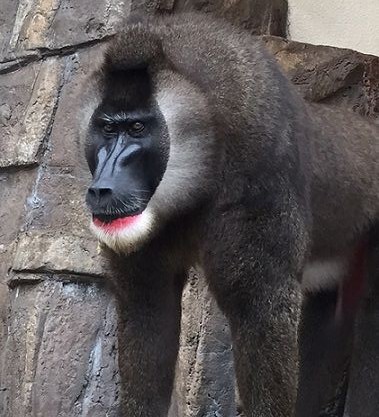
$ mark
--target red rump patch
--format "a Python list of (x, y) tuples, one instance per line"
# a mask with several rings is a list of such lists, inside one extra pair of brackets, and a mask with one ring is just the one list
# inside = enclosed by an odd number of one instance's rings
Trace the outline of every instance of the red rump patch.
[(351, 260), (349, 274), (346, 280), (340, 285), (336, 315), (343, 314), (341, 315), (350, 314), (355, 314), (364, 291), (365, 285), (366, 259), (367, 251), (367, 246), (366, 242), (362, 242), (357, 248)]
[(119, 231), (128, 227), (132, 225), (140, 216), (141, 215), (137, 215), (133, 216), (129, 216), (115, 219), (109, 222), (105, 222), (95, 217), (94, 216), (93, 221), (94, 225), (108, 233), (113, 233)]

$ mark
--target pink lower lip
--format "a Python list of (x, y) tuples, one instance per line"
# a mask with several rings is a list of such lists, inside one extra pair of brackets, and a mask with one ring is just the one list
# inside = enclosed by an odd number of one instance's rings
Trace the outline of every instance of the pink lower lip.
[(105, 222), (95, 217), (93, 217), (93, 221), (94, 225), (109, 233), (116, 232), (126, 228), (132, 225), (141, 215), (140, 213), (139, 215), (129, 216), (115, 219), (110, 222)]

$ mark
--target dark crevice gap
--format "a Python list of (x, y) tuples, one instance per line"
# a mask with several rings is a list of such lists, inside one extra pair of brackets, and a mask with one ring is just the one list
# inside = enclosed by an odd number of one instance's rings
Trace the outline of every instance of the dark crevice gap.
[(107, 41), (113, 37), (114, 37), (114, 34), (108, 35), (100, 39), (91, 40), (73, 45), (69, 45), (58, 48), (51, 49), (49, 48), (38, 48), (31, 50), (25, 51), (26, 53), (30, 53), (30, 55), (21, 56), (17, 58), (13, 59), (5, 59), (4, 61), (0, 61), (0, 74), (5, 74), (13, 72), (28, 65), (28, 64), (40, 61), (48, 57), (59, 56), (63, 56), (73, 54), (80, 50), (100, 44)]

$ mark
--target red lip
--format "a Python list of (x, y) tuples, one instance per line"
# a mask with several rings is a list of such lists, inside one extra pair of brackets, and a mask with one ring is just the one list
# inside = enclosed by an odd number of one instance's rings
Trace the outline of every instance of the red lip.
[(123, 217), (115, 219), (109, 222), (105, 222), (101, 220), (96, 217), (93, 217), (93, 221), (94, 225), (103, 230), (107, 232), (114, 232), (119, 231), (126, 228), (127, 227), (132, 225), (141, 215), (139, 213), (138, 215)]

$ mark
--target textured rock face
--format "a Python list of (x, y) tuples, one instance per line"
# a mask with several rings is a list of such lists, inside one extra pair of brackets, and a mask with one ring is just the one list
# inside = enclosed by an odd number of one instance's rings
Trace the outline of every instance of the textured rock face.
[[(82, 79), (99, 52), (97, 46), (63, 57), (53, 56), (3, 75), (0, 81), (2, 89), (7, 90), (7, 86), (19, 85), (19, 96), (12, 97), (17, 106), (30, 107), (33, 117), (27, 126), (30, 132), (41, 131), (45, 120), (51, 120), (43, 135), (27, 135), (26, 154), (31, 156), (20, 161), (20, 145), (24, 144), (20, 131), (28, 113), (13, 112), (13, 100), (3, 101), (11, 107), (11, 117), (7, 119), (18, 128), (13, 135), (9, 125), (5, 124), (8, 146), (16, 151), (7, 155), (6, 163), (0, 173), (2, 181), (0, 215), (1, 220), (0, 233), (2, 246), (1, 259), (1, 293), (8, 306), (2, 304), (2, 319), (0, 391), (0, 416), (115, 416), (118, 411), (119, 376), (117, 370), (117, 318), (113, 295), (105, 288), (106, 264), (97, 254), (97, 244), (88, 232), (88, 220), (83, 203), (83, 196), (88, 177), (74, 133), (76, 119), (73, 95)], [(40, 75), (44, 64), (49, 66), (44, 77), (45, 87), (36, 81)], [(42, 109), (38, 98), (41, 93), (46, 94)], [(53, 89), (58, 79), (58, 90)]]
[[(6, 13), (0, 16), (0, 377), (0, 416), (98, 417), (118, 415), (120, 379), (118, 371), (118, 353), (120, 344), (128, 342), (118, 335), (118, 321), (114, 295), (107, 287), (107, 260), (97, 253), (97, 244), (87, 230), (88, 220), (83, 202), (84, 191), (89, 178), (80, 148), (76, 141), (78, 91), (83, 79), (96, 64), (104, 40), (113, 33), (123, 15), (135, 11), (152, 12), (198, 9), (223, 15), (256, 33), (283, 34), (286, 20), (286, 4), (281, 1), (166, 1), (132, 1), (0, 0), (0, 9)], [(171, 417), (236, 417), (235, 391), (230, 338), (227, 325), (209, 293), (202, 278), (193, 273), (184, 294), (181, 345)], [(300, 44), (273, 37), (263, 39), (305, 97), (317, 101), (332, 101), (374, 117), (379, 111), (379, 59), (350, 51)]]
[(112, 298), (99, 284), (71, 282), (71, 276), (66, 283), (60, 279), (42, 280), (36, 275), (36, 281), (25, 285), (18, 285), (11, 295), (10, 330), (6, 348), (12, 352), (12, 361), (6, 361), (2, 370), (8, 376), (2, 411), (2, 416), (92, 416), (101, 417), (105, 415), (116, 416), (119, 379), (115, 371), (117, 358), (116, 311)]
[(329, 103), (349, 107), (365, 116), (376, 117), (379, 113), (379, 57), (361, 54), (351, 50), (305, 44), (271, 36), (266, 36), (262, 39), (303, 95), (309, 101)]
[(132, 2), (131, 8), (131, 12), (143, 13), (160, 12), (175, 12), (200, 11), (204, 13), (211, 13), (224, 18), (248, 30), (253, 34), (268, 34), (280, 36), (285, 36), (287, 32), (287, 19), (288, 5), (286, 0), (236, 0), (232, 1), (228, 0), (148, 0), (144, 1)]

